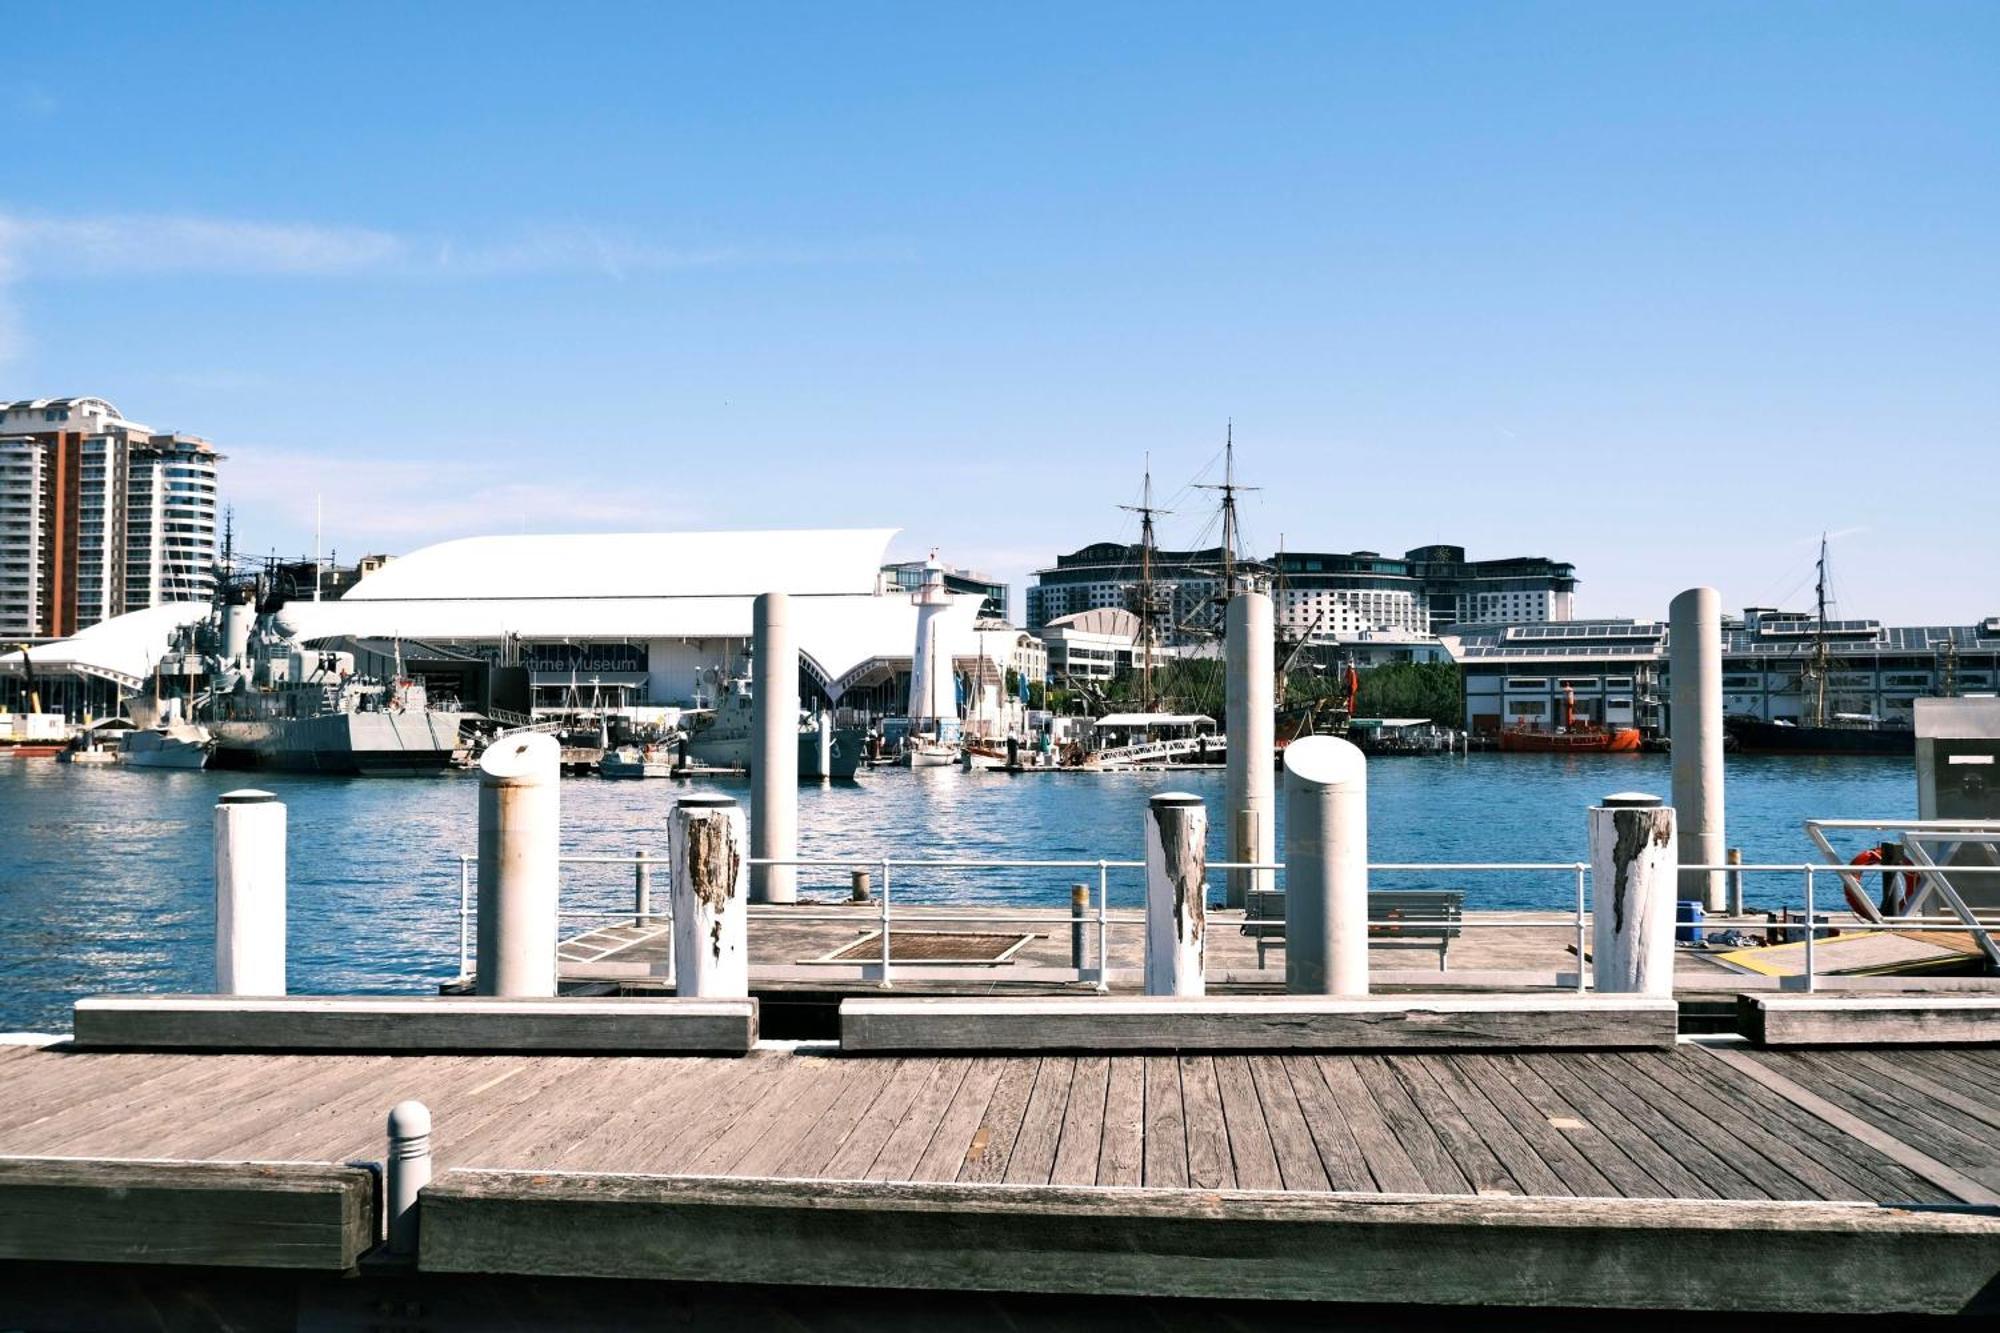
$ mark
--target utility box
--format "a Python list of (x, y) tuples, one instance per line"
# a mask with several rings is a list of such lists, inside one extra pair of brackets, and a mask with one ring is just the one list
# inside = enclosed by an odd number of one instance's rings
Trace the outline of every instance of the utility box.
[(2000, 698), (1918, 698), (1914, 703), (1920, 819), (1928, 820), (2000, 820)]

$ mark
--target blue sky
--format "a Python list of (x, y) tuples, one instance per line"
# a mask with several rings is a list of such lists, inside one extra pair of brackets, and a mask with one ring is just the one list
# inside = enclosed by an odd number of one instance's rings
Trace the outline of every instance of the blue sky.
[(1058, 551), (1126, 532), (1145, 454), (1174, 508), (1162, 538), (1195, 539), (1210, 500), (1180, 488), (1213, 462), (1233, 417), (1254, 548), (1395, 550), (1444, 539), (1480, 555), (1549, 554), (1578, 564), (1584, 613), (1654, 616), (1680, 587), (1713, 582), (1729, 606), (1808, 598), (1815, 535), (1830, 529), (1841, 609), (1905, 622), (2000, 615), (2000, 247), (2000, 6), (1985, 4), (757, 6), (15, 6), (7, 14), (16, 60), (0, 97), (0, 396), (102, 393), (142, 422), (206, 434), (229, 454), (228, 488), (248, 547), (305, 549), (319, 493), (330, 543), (346, 555), (481, 531), (878, 525), (1014, 580)]

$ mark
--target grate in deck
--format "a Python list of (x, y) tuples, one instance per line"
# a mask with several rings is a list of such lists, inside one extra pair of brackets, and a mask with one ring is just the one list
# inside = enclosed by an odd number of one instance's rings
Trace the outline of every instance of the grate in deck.
[[(891, 962), (991, 966), (1005, 963), (1036, 936), (1030, 933), (917, 931), (896, 930), (891, 934)], [(880, 961), (882, 948), (880, 931), (872, 931), (823, 956), (805, 961), (817, 963), (864, 963)]]

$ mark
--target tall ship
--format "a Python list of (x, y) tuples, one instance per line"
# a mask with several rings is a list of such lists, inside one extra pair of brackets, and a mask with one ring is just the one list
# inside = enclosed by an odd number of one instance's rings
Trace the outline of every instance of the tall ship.
[(1736, 715), (1725, 718), (1725, 729), (1738, 751), (1756, 753), (1915, 755), (1915, 734), (1911, 725), (1887, 722), (1874, 714), (1841, 710), (1828, 689), (1839, 666), (1830, 646), (1827, 616), (1827, 549), (1823, 536), (1817, 566), (1815, 628), (1813, 646), (1799, 681), (1806, 705), (1799, 720)]

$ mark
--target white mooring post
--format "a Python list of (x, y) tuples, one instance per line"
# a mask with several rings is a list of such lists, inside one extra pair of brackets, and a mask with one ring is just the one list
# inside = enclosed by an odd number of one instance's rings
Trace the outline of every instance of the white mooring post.
[(1150, 798), (1145, 819), (1146, 909), (1145, 994), (1198, 997), (1204, 994), (1205, 894), (1207, 811), (1200, 797), (1189, 793), (1165, 793)]
[[(796, 859), (798, 818), (799, 658), (790, 622), (788, 594), (775, 592), (758, 595), (753, 603), (752, 728), (750, 835), (751, 855), (759, 859), (786, 860)], [(752, 901), (785, 905), (796, 902), (796, 866), (753, 866), (749, 885)]]
[(213, 840), (216, 916), (215, 959), (217, 994), (276, 997), (286, 994), (287, 864), (286, 860), (287, 808), (269, 792), (246, 788), (221, 795), (214, 811)]
[[(1720, 595), (1714, 588), (1700, 587), (1681, 592), (1670, 604), (1670, 680), (1672, 776), (1672, 802), (1678, 827), (1678, 860), (1682, 865), (1721, 865), (1725, 855), (1725, 821)], [(1708, 912), (1722, 912), (1729, 906), (1728, 871), (1681, 870), (1677, 896), (1702, 903)]]
[(399, 1103), (389, 1112), (385, 1192), (389, 1252), (401, 1256), (414, 1256), (418, 1245), (418, 1200), (421, 1192), (432, 1176), (431, 1113), (422, 1101), (408, 1100)]
[(1316, 736), (1293, 742), (1285, 751), (1287, 818), (1285, 893), (1286, 988), (1288, 993), (1361, 997), (1369, 993), (1367, 807), (1366, 758), (1356, 746), (1340, 738)]
[(1595, 991), (1668, 996), (1672, 995), (1678, 861), (1675, 832), (1675, 811), (1654, 794), (1622, 793), (1609, 796), (1588, 812), (1592, 871), (1592, 970)]
[(690, 795), (677, 802), (670, 823), (670, 842), (674, 962), (677, 995), (685, 997), (738, 998), (747, 996), (747, 903), (749, 888), (747, 845), (742, 809), (733, 798), (721, 795)]
[(482, 755), (478, 844), (476, 993), (482, 996), (551, 997), (557, 993), (560, 805), (560, 745), (550, 734), (532, 733), (502, 738)]
[[(1275, 849), (1274, 756), (1275, 735), (1273, 606), (1269, 596), (1261, 592), (1239, 591), (1226, 603), (1226, 645), (1225, 721), (1227, 741), (1225, 826), (1227, 859), (1233, 862), (1270, 862)], [(1252, 891), (1265, 892), (1274, 886), (1274, 871), (1227, 870), (1224, 903), (1231, 908), (1244, 908)]]

